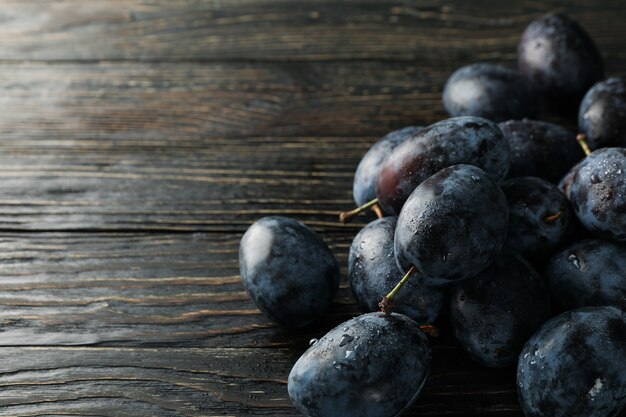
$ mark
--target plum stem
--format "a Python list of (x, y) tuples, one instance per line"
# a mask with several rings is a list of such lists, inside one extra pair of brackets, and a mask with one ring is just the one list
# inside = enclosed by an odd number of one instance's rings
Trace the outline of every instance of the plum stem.
[(552, 215), (550, 215), (544, 218), (544, 222), (547, 224), (551, 224), (562, 217), (563, 213), (561, 210), (556, 213)]
[(378, 219), (380, 219), (384, 217), (384, 215), (380, 206), (377, 202), (376, 204), (375, 203), (371, 208), (371, 209), (376, 215)]
[(394, 306), (393, 300), (398, 292), (405, 284), (413, 273), (417, 272), (417, 268), (415, 266), (411, 266), (411, 267), (402, 278), (394, 288), (383, 298), (379, 304), (380, 310), (386, 314), (390, 313)]
[(439, 328), (433, 325), (421, 325), (419, 327), (421, 331), (432, 337), (438, 337), (439, 335)]
[(345, 224), (349, 223), (352, 219), (362, 212), (366, 210), (371, 208), (378, 203), (378, 199), (376, 198), (353, 210), (345, 212), (340, 212), (339, 219), (341, 223)]
[(576, 139), (586, 155), (588, 156), (592, 153), (588, 145), (586, 135), (582, 133), (579, 133), (576, 137)]

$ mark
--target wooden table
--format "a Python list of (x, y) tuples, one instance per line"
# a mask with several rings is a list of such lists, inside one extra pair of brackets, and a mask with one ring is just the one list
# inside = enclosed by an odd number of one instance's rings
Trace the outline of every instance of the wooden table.
[[(345, 281), (348, 246), (367, 219), (342, 227), (335, 218), (338, 211), (352, 205), (351, 187), (354, 168), (370, 144), (388, 131), (410, 124), (426, 125), (445, 117), (439, 94), (448, 75), (460, 65), (481, 60), (514, 64), (516, 43), (527, 22), (548, 11), (566, 11), (585, 26), (600, 46), (609, 75), (626, 73), (625, 4), (623, 0), (522, 1), (238, 0), (24, 0), (0, 2), (0, 261), (0, 415), (179, 416), (296, 416), (285, 389), (288, 371), (311, 339), (358, 313)], [(330, 312), (314, 327), (291, 333), (269, 323), (245, 294), (238, 272), (238, 242), (247, 225), (264, 215), (286, 215), (305, 221), (324, 237), (342, 265), (343, 283)], [(428, 387), (408, 416), (520, 416), (512, 369), (491, 371), (472, 363), (446, 332), (433, 342), (434, 363)]]

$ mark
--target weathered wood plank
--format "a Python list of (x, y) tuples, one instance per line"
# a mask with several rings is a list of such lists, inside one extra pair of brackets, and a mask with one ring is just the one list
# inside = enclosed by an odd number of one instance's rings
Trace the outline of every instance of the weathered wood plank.
[(328, 230), (357, 230), (359, 222), (346, 226), (339, 225), (337, 212), (354, 204), (351, 197), (353, 171), (360, 157), (374, 139), (312, 138), (263, 138), (202, 141), (194, 146), (182, 147), (171, 142), (150, 147), (149, 140), (144, 149), (126, 153), (110, 141), (82, 142), (49, 143), (41, 147), (34, 144), (31, 149), (24, 149), (25, 142), (0, 146), (0, 228), (6, 230), (95, 230), (243, 231), (255, 220), (265, 215), (282, 215), (294, 217)]
[(398, 1), (356, 0), (329, 1), (325, 0), (241, 0), (224, 2), (217, 0), (111, 0), (107, 1), (75, 0), (61, 1), (24, 0), (3, 2), (0, 11), (0, 59), (11, 60), (165, 60), (213, 60), (236, 59), (277, 60), (394, 59), (428, 61), (438, 61), (441, 57), (460, 59), (470, 54), (484, 58), (514, 54), (514, 47), (524, 26), (534, 17), (551, 10), (567, 11), (587, 28), (602, 46), (609, 59), (625, 59), (621, 41), (615, 34), (622, 30), (623, 4), (620, 0), (606, 0), (601, 3), (591, 0), (540, 2), (525, 0), (495, 3), (487, 0), (468, 2), (461, 0)]
[(336, 213), (351, 205), (351, 179), (358, 160), (378, 135), (411, 122), (424, 124), (443, 116), (438, 94), (427, 81), (436, 76), (403, 64), (383, 63), (329, 63), (317, 64), (251, 65), (142, 64), (62, 65), (33, 64), (0, 66), (0, 89), (4, 92), (0, 104), (0, 228), (40, 230), (101, 229), (240, 230), (263, 214), (285, 214), (337, 228)]
[(254, 64), (143, 64), (127, 63), (77, 64), (55, 64), (35, 63), (0, 65), (0, 133), (3, 143), (10, 140), (81, 140), (75, 146), (84, 146), (83, 141), (118, 140), (117, 146), (128, 146), (133, 144), (183, 146), (197, 139), (260, 136), (344, 136), (375, 135), (410, 122), (426, 122), (444, 116), (440, 95), (447, 76), (461, 63), (452, 60), (444, 67), (429, 68), (418, 64), (369, 62)]
[[(0, 384), (3, 394), (0, 398), (0, 415), (36, 416), (57, 414), (68, 415), (133, 416), (142, 415), (165, 416), (200, 416), (229, 415), (242, 417), (263, 415), (282, 416), (299, 416), (289, 401), (286, 386), (287, 376), (291, 367), (303, 349), (228, 349), (64, 348), (0, 348)], [(439, 349), (435, 346), (433, 364), (429, 380), (423, 395), (407, 416), (492, 416), (513, 417), (521, 416), (515, 395), (512, 370), (488, 370), (469, 363), (454, 350)], [(471, 373), (472, 381), (466, 380)]]
[[(291, 347), (324, 333), (333, 326), (358, 313), (345, 281), (332, 309), (314, 328), (294, 332), (288, 332), (270, 323), (257, 309), (246, 293), (239, 276), (238, 255), (239, 235), (223, 234), (58, 234), (2, 235), (0, 241), (0, 346), (17, 345), (175, 345), (220, 347), (283, 346)], [(345, 273), (348, 249), (352, 235), (324, 235)]]
[(270, 214), (290, 215), (330, 229), (337, 229), (336, 213), (352, 205), (351, 185), (354, 168), (371, 143), (390, 130), (411, 124), (428, 124), (445, 117), (438, 92), (448, 73), (445, 68), (429, 69), (398, 63), (359, 63), (237, 64), (219, 65), (175, 64), (32, 64), (0, 66), (0, 218), (0, 230), (128, 230), (241, 231), (259, 216)]

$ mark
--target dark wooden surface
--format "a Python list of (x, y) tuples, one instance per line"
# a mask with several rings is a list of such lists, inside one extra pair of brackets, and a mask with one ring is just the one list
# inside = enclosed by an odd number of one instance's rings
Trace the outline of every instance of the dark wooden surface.
[[(448, 75), (460, 65), (481, 60), (514, 64), (516, 42), (528, 21), (548, 11), (565, 11), (581, 22), (598, 42), (610, 75), (626, 74), (626, 4), (622, 0), (478, 1), (280, 0), (63, 0), (0, 1), (0, 402), (0, 415), (177, 416), (297, 416), (287, 396), (286, 381), (290, 367), (313, 337), (319, 337), (336, 324), (358, 314), (345, 280), (348, 246), (365, 219), (344, 227), (336, 222), (336, 212), (351, 205), (351, 181), (357, 163), (370, 144), (389, 130), (411, 124), (428, 124), (445, 117), (439, 94)], [(343, 268), (342, 288), (326, 317), (310, 328), (290, 333), (269, 323), (248, 299), (238, 275), (237, 245), (244, 230), (254, 219), (271, 214), (293, 216), (313, 226), (329, 244)], [(492, 371), (473, 364), (454, 342), (443, 321), (441, 337), (432, 341), (434, 362), (427, 388), (409, 416), (519, 416), (512, 369)]]

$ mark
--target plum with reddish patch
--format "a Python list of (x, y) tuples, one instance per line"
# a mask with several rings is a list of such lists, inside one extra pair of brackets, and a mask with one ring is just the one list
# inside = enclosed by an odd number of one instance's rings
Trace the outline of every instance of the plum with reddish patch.
[(420, 131), (422, 127), (411, 126), (391, 132), (376, 142), (367, 152), (362, 158), (356, 170), (353, 183), (353, 196), (358, 207), (376, 198), (376, 184), (382, 163), (386, 158), (397, 146), (416, 133)]
[(380, 206), (388, 213), (398, 214), (407, 198), (419, 184), (443, 168), (458, 164), (467, 164), (479, 167), (498, 181), (506, 176), (509, 166), (509, 147), (500, 130), (496, 124), (483, 118), (465, 116), (447, 119), (429, 126), (411, 137), (397, 147), (382, 164), (376, 187), (376, 191)]

